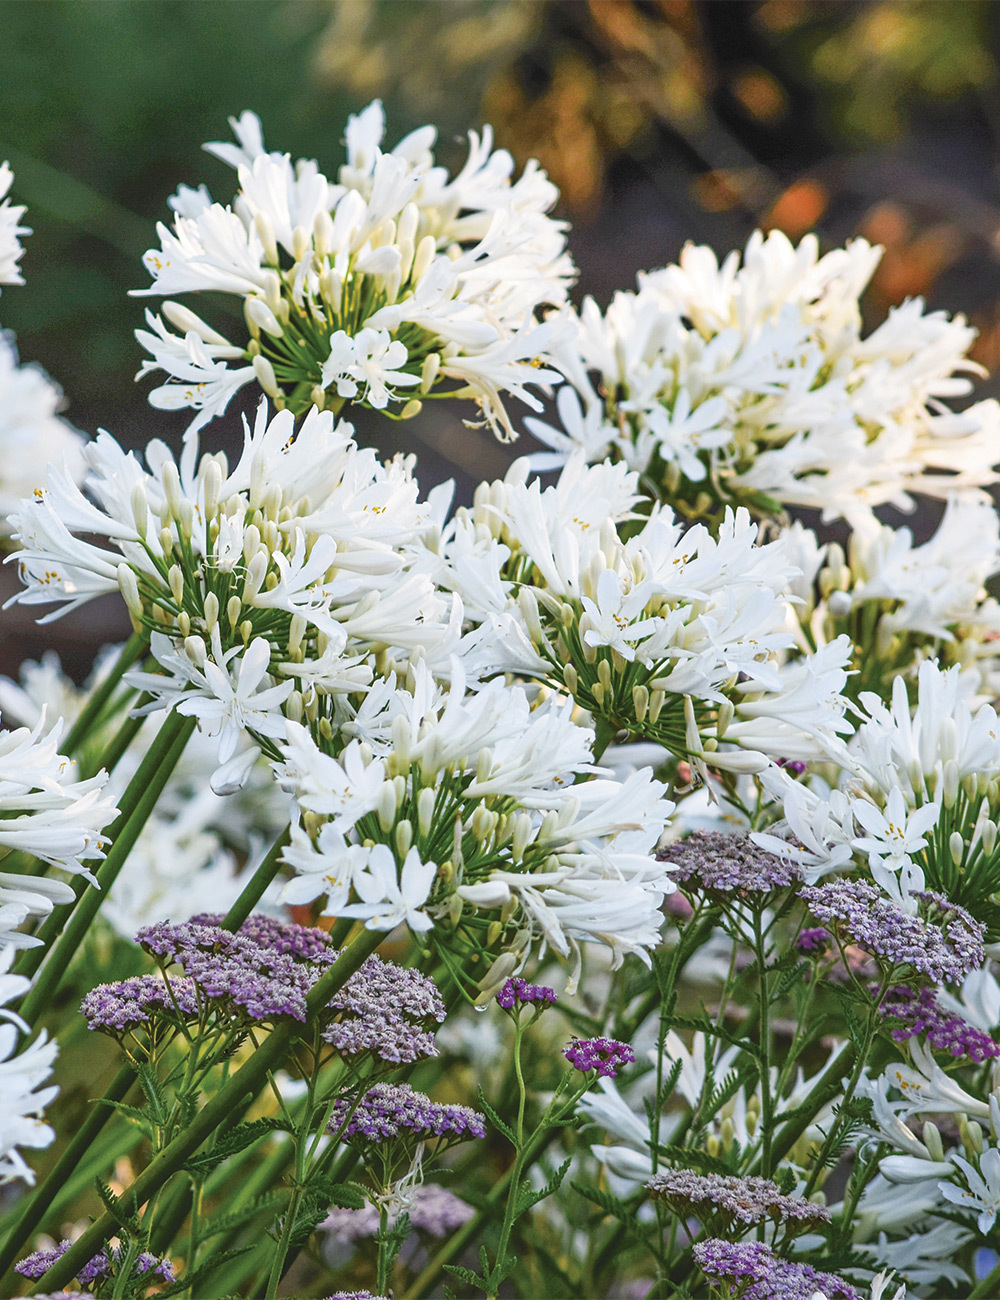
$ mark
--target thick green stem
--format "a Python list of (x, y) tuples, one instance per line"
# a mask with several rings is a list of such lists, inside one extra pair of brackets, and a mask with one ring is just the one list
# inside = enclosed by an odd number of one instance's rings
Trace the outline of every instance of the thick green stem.
[(777, 1165), (786, 1156), (821, 1108), (841, 1092), (842, 1080), (851, 1070), (856, 1058), (856, 1049), (853, 1043), (847, 1041), (814, 1085), (801, 1107), (798, 1115), (786, 1122), (773, 1141), (771, 1153), (773, 1165)]
[(236, 931), (241, 926), (260, 899), (280, 868), (282, 854), (289, 841), (291, 827), (286, 827), (279, 836), (227, 913), (222, 923), (225, 928)]
[[(226, 1122), (232, 1110), (263, 1085), (268, 1075), (280, 1066), (301, 1031), (297, 1022), (287, 1022), (275, 1028), (264, 1042), (195, 1117), (191, 1123), (159, 1153), (123, 1193), (122, 1201), (125, 1206), (139, 1208), (153, 1197), (221, 1123)], [(311, 990), (306, 1000), (307, 1020), (316, 1014), (373, 953), (384, 936), (379, 932), (362, 930)], [(118, 1221), (107, 1212), (87, 1230), (36, 1284), (34, 1291), (50, 1291), (62, 1287), (77, 1275), (78, 1269), (103, 1247), (106, 1241), (118, 1231)]]
[(94, 691), (67, 735), (62, 745), (62, 752), (71, 756), (86, 737), (90, 729), (114, 693), (125, 671), (141, 657), (148, 645), (148, 633), (136, 630), (125, 644), (109, 673)]
[(126, 1064), (118, 1071), (101, 1100), (97, 1102), (53, 1167), (46, 1179), (26, 1197), (9, 1230), (8, 1236), (0, 1254), (0, 1283), (6, 1279), (6, 1274), (64, 1184), (67, 1177), (73, 1173), (113, 1113), (115, 1108), (107, 1103), (123, 1100), (135, 1080), (135, 1072)]
[[(97, 874), (98, 887), (85, 888), (58, 939), (51, 948), (46, 962), (20, 1007), (20, 1013), (31, 1024), (42, 1009), (51, 1004), (54, 995), (93, 919), (112, 887), (183, 751), (196, 724), (196, 719), (170, 713), (129, 787), (129, 792), (136, 788), (136, 797), (126, 800), (132, 808), (125, 821), (119, 816), (112, 845)], [(54, 912), (38, 934), (44, 944), (53, 934), (46, 935), (47, 926), (59, 912), (66, 912), (72, 905), (68, 904)], [(60, 929), (65, 916), (59, 916), (55, 923), (54, 931)]]
[[(513, 1164), (498, 1181), (485, 1199), (485, 1206), (449, 1239), (434, 1257), (429, 1262), (403, 1296), (401, 1300), (421, 1300), (436, 1282), (444, 1266), (457, 1256), (491, 1218), (494, 1211), (507, 1192), (515, 1173)], [(535, 1161), (560, 1132), (559, 1128), (554, 1127), (546, 1130), (528, 1142), (522, 1167)]]
[(998, 1263), (985, 1278), (981, 1280), (969, 1294), (968, 1300), (993, 1300), (1000, 1292), (1000, 1263)]

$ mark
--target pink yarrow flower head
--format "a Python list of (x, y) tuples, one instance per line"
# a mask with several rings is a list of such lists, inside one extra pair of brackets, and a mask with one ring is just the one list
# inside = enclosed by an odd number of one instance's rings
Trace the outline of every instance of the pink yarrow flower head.
[(622, 1067), (633, 1062), (635, 1058), (633, 1049), (625, 1043), (604, 1037), (585, 1040), (576, 1039), (564, 1049), (564, 1055), (573, 1067), (583, 1073), (596, 1071), (599, 1076), (615, 1078)]
[(502, 1009), (517, 1014), (522, 1006), (533, 1005), (538, 1013), (550, 1004), (554, 1004), (557, 1000), (556, 992), (550, 987), (530, 984), (518, 976), (507, 980), (497, 995), (496, 1001)]
[(813, 1300), (817, 1293), (829, 1300), (861, 1300), (860, 1293), (851, 1284), (832, 1274), (820, 1272), (809, 1265), (789, 1261), (779, 1256), (765, 1243), (752, 1241), (738, 1242), (711, 1239), (694, 1245), (693, 1252), (698, 1265), (709, 1279), (738, 1286), (741, 1300)]

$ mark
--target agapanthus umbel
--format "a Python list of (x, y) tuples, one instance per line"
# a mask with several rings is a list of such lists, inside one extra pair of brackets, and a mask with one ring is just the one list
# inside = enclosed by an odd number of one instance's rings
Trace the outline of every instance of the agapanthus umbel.
[(150, 394), (152, 404), (169, 409), (195, 407), (195, 427), (223, 412), (235, 391), (255, 378), (276, 402), (300, 413), (310, 405), (339, 405), (347, 398), (380, 409), (430, 394), (473, 397), (497, 431), (513, 434), (501, 397), (503, 390), (540, 409), (524, 385), (557, 377), (539, 369), (536, 360), (552, 333), (532, 318), (537, 306), (563, 302), (575, 269), (565, 250), (565, 226), (546, 215), (559, 193), (533, 161), (513, 183), (511, 155), (492, 151), (492, 133), (471, 134), (469, 161), (453, 179), (433, 159), (434, 128), (424, 126), (387, 153), (381, 148), (385, 122), (377, 100), (346, 126), (347, 159), (333, 184), (311, 162), (264, 150), (260, 120), (251, 112), (231, 120), (239, 145), (215, 143), (205, 147), (238, 171), (239, 190), (230, 208), (212, 202), (203, 186), (197, 191), (184, 187), (173, 200), (174, 228), (158, 227), (162, 248), (149, 251), (143, 259), (155, 282), (141, 294), (162, 295), (214, 291), (242, 298), (249, 334), (234, 344), (178, 302), (165, 302), (162, 317), (146, 312), (150, 329), (136, 334), (151, 356), (139, 373), (163, 370), (168, 381)]
[(749, 1227), (770, 1221), (793, 1226), (797, 1232), (830, 1222), (830, 1214), (825, 1208), (799, 1197), (783, 1194), (776, 1184), (762, 1177), (752, 1176), (741, 1177), (715, 1174), (701, 1175), (689, 1170), (668, 1170), (656, 1174), (646, 1185), (654, 1198), (665, 1201), (681, 1213), (692, 1214), (709, 1224), (724, 1223)]
[(871, 518), (872, 507), (889, 502), (907, 508), (915, 492), (944, 497), (950, 489), (975, 489), (993, 481), (999, 408), (990, 400), (953, 412), (942, 401), (971, 391), (967, 373), (980, 370), (966, 355), (976, 334), (964, 318), (926, 311), (920, 298), (901, 304), (866, 338), (858, 299), (882, 252), (860, 239), (820, 257), (816, 236), (808, 234), (796, 248), (780, 231), (753, 234), (742, 257), (735, 251), (720, 265), (711, 248), (686, 245), (677, 264), (640, 275), (637, 292), (618, 292), (605, 313), (589, 298), (580, 313), (569, 307), (559, 313), (554, 362), (568, 380), (558, 393), (562, 430), (529, 419), (529, 428), (553, 449), (538, 462), (550, 467), (580, 448), (590, 461), (618, 457), (643, 473), (665, 499), (740, 499), (760, 513), (775, 513), (783, 505), (808, 506), (855, 521)]
[(926, 891), (915, 894), (921, 913), (915, 916), (901, 910), (872, 884), (863, 880), (840, 878), (800, 889), (800, 895), (814, 916), (848, 943), (860, 946), (886, 967), (894, 968), (908, 967), (933, 983), (960, 983), (967, 974), (983, 965), (985, 927), (942, 895)]
[(634, 1051), (629, 1045), (605, 1036), (592, 1039), (576, 1039), (564, 1049), (563, 1054), (573, 1067), (584, 1074), (595, 1070), (600, 1077), (615, 1078), (622, 1067), (635, 1061)]
[(815, 1300), (817, 1293), (829, 1300), (862, 1300), (860, 1293), (851, 1284), (832, 1274), (821, 1272), (808, 1265), (787, 1260), (779, 1256), (765, 1243), (749, 1241), (739, 1243), (717, 1239), (711, 1239), (694, 1245), (693, 1254), (699, 1266), (710, 1280), (739, 1287), (740, 1300)]
[[(79, 1269), (76, 1276), (84, 1286), (114, 1274), (125, 1255), (125, 1247), (112, 1247), (98, 1253)], [(66, 1253), (72, 1243), (64, 1239), (58, 1246), (48, 1250), (36, 1251), (15, 1265), (15, 1270), (28, 1278), (39, 1279)], [(133, 1275), (170, 1282), (174, 1279), (174, 1267), (168, 1259), (161, 1259), (148, 1252), (141, 1252), (133, 1263)]]
[(368, 1090), (356, 1104), (350, 1099), (342, 1098), (335, 1103), (327, 1128), (332, 1133), (339, 1133), (343, 1128), (343, 1137), (359, 1139), (367, 1143), (386, 1143), (400, 1138), (413, 1143), (423, 1141), (447, 1144), (472, 1138), (486, 1137), (485, 1119), (481, 1114), (463, 1105), (437, 1103), (403, 1083), (395, 1084), (381, 1083)]
[(879, 1006), (885, 1013), (903, 1021), (902, 1025), (891, 1030), (891, 1036), (900, 1043), (918, 1035), (924, 1035), (929, 1046), (938, 1051), (947, 1052), (956, 1057), (966, 1057), (978, 1063), (1000, 1056), (1000, 1044), (987, 1033), (971, 1024), (961, 1016), (945, 1010), (938, 1003), (935, 991), (927, 986), (916, 990), (903, 986), (889, 989)]
[(0, 237), (0, 284), (24, 284), (23, 278), (17, 264), (24, 251), (20, 246), (19, 237), (31, 233), (31, 229), (19, 224), (26, 210), (24, 206), (12, 204), (8, 196), (13, 180), (13, 173), (8, 163), (4, 161), (0, 166)]
[(689, 890), (728, 895), (736, 894), (765, 895), (791, 886), (801, 880), (801, 873), (795, 864), (755, 845), (746, 834), (709, 831), (696, 831), (685, 839), (659, 850), (656, 856), (671, 868), (671, 878)]
[(533, 1005), (541, 1011), (548, 1004), (556, 1003), (557, 999), (555, 991), (551, 987), (530, 984), (518, 976), (507, 980), (497, 995), (496, 1000), (501, 1008), (508, 1011), (523, 1005)]

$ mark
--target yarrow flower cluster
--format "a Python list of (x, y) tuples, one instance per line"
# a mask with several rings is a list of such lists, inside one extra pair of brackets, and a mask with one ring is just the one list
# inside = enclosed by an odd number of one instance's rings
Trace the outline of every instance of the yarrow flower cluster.
[[(410, 1227), (434, 1238), (445, 1238), (475, 1216), (473, 1208), (448, 1189), (435, 1184), (425, 1184), (415, 1187), (409, 1197), (406, 1210)], [(374, 1237), (380, 1226), (378, 1206), (368, 1205), (361, 1209), (334, 1209), (318, 1227), (326, 1235), (324, 1249), (331, 1258), (357, 1241)], [(390, 1216), (390, 1227), (398, 1216), (394, 1214)]]
[(496, 996), (497, 1004), (505, 1010), (509, 1011), (521, 1006), (532, 1005), (538, 1010), (544, 1009), (545, 1005), (557, 1002), (556, 992), (550, 987), (530, 984), (518, 976), (507, 980)]
[(433, 160), (434, 128), (420, 128), (387, 152), (381, 147), (386, 121), (377, 100), (346, 126), (347, 160), (331, 183), (312, 162), (265, 150), (259, 118), (248, 112), (231, 122), (239, 144), (210, 143), (205, 148), (237, 170), (240, 190), (229, 208), (213, 202), (205, 188), (182, 188), (172, 201), (174, 225), (158, 227), (161, 244), (143, 259), (155, 282), (140, 293), (160, 296), (213, 291), (242, 298), (250, 338), (234, 344), (180, 303), (169, 301), (137, 336), (151, 356), (139, 372), (164, 371), (168, 381), (149, 395), (154, 406), (197, 409), (194, 428), (223, 412), (235, 391), (255, 379), (275, 401), (297, 413), (350, 399), (379, 408), (408, 397), (403, 415), (415, 413), (426, 396), (472, 397), (501, 436), (514, 436), (501, 394), (507, 391), (540, 410), (524, 385), (557, 377), (534, 364), (553, 334), (532, 317), (539, 305), (562, 303), (576, 270), (565, 251), (565, 225), (546, 216), (558, 193), (534, 161), (512, 182), (513, 160), (506, 151), (493, 151), (491, 130), (470, 134), (469, 160), (453, 179)]
[(574, 1068), (582, 1073), (596, 1072), (599, 1077), (615, 1078), (621, 1068), (635, 1061), (634, 1050), (627, 1044), (604, 1037), (590, 1039), (575, 1039), (562, 1053)]
[(741, 894), (765, 896), (775, 891), (789, 888), (801, 880), (801, 874), (796, 865), (760, 848), (745, 834), (710, 831), (696, 831), (688, 838), (659, 850), (657, 856), (669, 864), (672, 879), (691, 890), (723, 895)]
[[(339, 955), (326, 932), (254, 914), (234, 933), (222, 927), (222, 916), (201, 915), (181, 924), (160, 923), (139, 930), (136, 941), (157, 960), (166, 977), (140, 976), (98, 987), (86, 995), (80, 1008), (90, 1027), (119, 1037), (138, 1028), (196, 1020), (207, 1011), (241, 1022), (306, 1021), (308, 993), (322, 973)], [(322, 1039), (347, 1058), (368, 1055), (383, 1062), (400, 1065), (438, 1054), (429, 1025), (444, 1021), (445, 1007), (433, 980), (416, 970), (399, 967), (372, 955), (320, 1012)], [(170, 970), (176, 964), (185, 973), (180, 976)]]
[(863, 880), (837, 879), (800, 889), (800, 895), (814, 916), (839, 934), (845, 942), (858, 945), (889, 969), (906, 968), (934, 983), (961, 983), (967, 974), (981, 966), (985, 958), (983, 946), (985, 926), (940, 894), (924, 891), (916, 895), (922, 915), (907, 914), (879, 893), (875, 886)]
[(904, 1042), (917, 1035), (924, 1035), (928, 1044), (935, 1050), (947, 1053), (954, 1057), (966, 1057), (978, 1063), (1000, 1056), (1000, 1044), (988, 1034), (963, 1018), (939, 1005), (935, 991), (927, 986), (916, 990), (902, 986), (888, 990), (880, 1004), (881, 1009), (888, 1015), (903, 1021), (902, 1025), (891, 1030), (891, 1036), (898, 1042)]
[(689, 1170), (669, 1170), (657, 1174), (645, 1185), (655, 1198), (663, 1200), (684, 1214), (689, 1213), (708, 1223), (724, 1222), (746, 1228), (770, 1221), (793, 1226), (799, 1232), (830, 1222), (830, 1213), (826, 1208), (799, 1197), (784, 1195), (772, 1181), (756, 1176), (699, 1175)]
[(781, 1258), (764, 1242), (731, 1242), (715, 1238), (694, 1244), (693, 1255), (702, 1271), (712, 1280), (739, 1286), (741, 1300), (814, 1300), (818, 1293), (827, 1300), (862, 1300), (861, 1293), (851, 1284), (832, 1274), (819, 1271), (809, 1265)]
[(486, 1136), (485, 1120), (481, 1114), (463, 1105), (438, 1103), (404, 1083), (397, 1084), (381, 1083), (365, 1092), (356, 1103), (348, 1099), (340, 1099), (335, 1103), (327, 1127), (329, 1132), (368, 1143), (385, 1143), (400, 1139), (408, 1143), (427, 1142), (446, 1146), (459, 1141)]
[[(77, 1271), (77, 1278), (82, 1284), (87, 1285), (115, 1274), (125, 1256), (123, 1247), (112, 1247), (100, 1252)], [(16, 1264), (16, 1271), (31, 1279), (40, 1279), (49, 1269), (69, 1248), (72, 1243), (64, 1240), (55, 1248), (35, 1252)], [(134, 1275), (148, 1278), (151, 1283), (155, 1279), (167, 1282), (173, 1282), (175, 1275), (173, 1266), (169, 1259), (162, 1259), (143, 1251), (134, 1260), (132, 1270)]]

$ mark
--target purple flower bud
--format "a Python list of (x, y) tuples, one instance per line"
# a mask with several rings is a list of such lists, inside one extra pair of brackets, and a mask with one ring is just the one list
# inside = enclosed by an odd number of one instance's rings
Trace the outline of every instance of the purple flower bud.
[(601, 1077), (616, 1077), (619, 1069), (635, 1060), (633, 1049), (627, 1044), (604, 1037), (587, 1040), (576, 1039), (564, 1049), (564, 1055), (573, 1067), (583, 1073), (596, 1070)]
[(805, 954), (825, 952), (831, 946), (832, 937), (828, 931), (821, 927), (804, 929), (800, 932), (795, 941), (795, 946), (798, 951)]
[(547, 1004), (555, 1003), (558, 998), (551, 987), (529, 984), (520, 977), (514, 977), (507, 980), (497, 995), (497, 1003), (505, 1010), (512, 1010), (516, 1004), (541, 1004), (542, 1008)]

